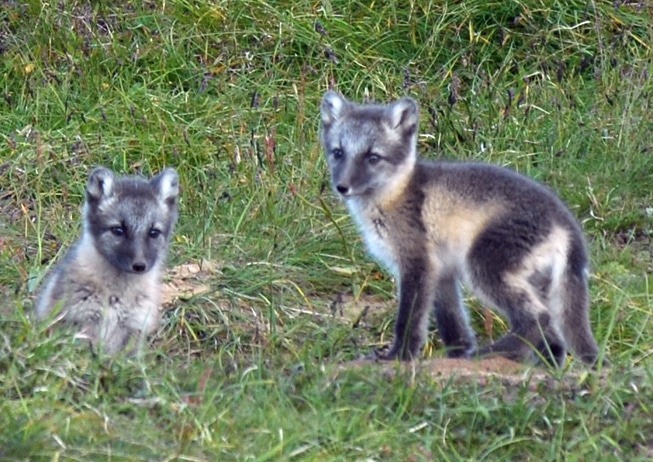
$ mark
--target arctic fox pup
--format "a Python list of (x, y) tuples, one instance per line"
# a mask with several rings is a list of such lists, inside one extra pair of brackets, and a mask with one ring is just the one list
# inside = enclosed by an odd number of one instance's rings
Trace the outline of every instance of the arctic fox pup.
[[(426, 341), (429, 313), (434, 312), (440, 336), (450, 358), (497, 354), (517, 361), (542, 359), (561, 366), (569, 348), (584, 362), (593, 364), (600, 353), (589, 325), (588, 252), (582, 230), (571, 212), (549, 188), (507, 169), (487, 164), (419, 160), (416, 150), (419, 119), (417, 103), (406, 97), (388, 105), (361, 105), (348, 101), (331, 90), (324, 95), (321, 107), (321, 140), (327, 157), (334, 190), (341, 196), (361, 231), (370, 253), (394, 275), (399, 291), (399, 306), (393, 347), (380, 358), (408, 360), (418, 357)], [(511, 328), (505, 336), (478, 350), (460, 295), (460, 283), (468, 287), (482, 302), (496, 309), (509, 319)]]
[(146, 337), (158, 327), (160, 317), (161, 275), (164, 266), (169, 243), (178, 216), (177, 205), (179, 182), (176, 170), (169, 168), (149, 180), (137, 177), (118, 177), (107, 168), (96, 168), (89, 177), (83, 214), (83, 234), (53, 270), (42, 288), (36, 305), (35, 314), (39, 320), (52, 316), (53, 309), (57, 308), (57, 319), (81, 329), (82, 336), (89, 339), (93, 347), (113, 356), (127, 346), (133, 338), (142, 346)]

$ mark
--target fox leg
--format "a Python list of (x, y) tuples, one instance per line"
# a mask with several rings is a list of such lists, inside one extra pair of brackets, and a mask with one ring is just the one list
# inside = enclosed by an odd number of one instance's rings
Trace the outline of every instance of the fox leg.
[[(534, 349), (538, 358), (544, 362), (556, 366), (563, 366), (566, 355), (566, 349), (559, 335), (552, 330), (550, 323), (550, 317), (546, 312), (536, 318), (532, 318), (511, 328), (510, 332), (495, 342), (478, 350), (478, 356), (499, 355), (515, 361), (525, 361), (533, 357)], [(516, 324), (512, 320), (511, 324)]]
[(553, 365), (562, 366), (566, 356), (566, 342), (559, 328), (560, 322), (557, 303), (551, 296), (551, 275), (546, 271), (537, 274), (537, 277), (522, 271), (505, 271), (486, 272), (483, 278), (477, 278), (476, 291), (480, 298), (507, 317), (510, 323), (510, 331), (503, 337), (478, 351), (480, 356), (497, 354), (515, 361), (527, 361), (535, 355), (540, 360)]
[(395, 341), (389, 352), (380, 356), (380, 359), (387, 360), (399, 359), (404, 360), (410, 360), (415, 359), (419, 356), (426, 341), (429, 315), (431, 309), (434, 290), (434, 272), (427, 257), (419, 256), (404, 263), (404, 269), (399, 279), (399, 308), (395, 326)]
[(508, 317), (511, 328), (508, 334), (494, 343), (479, 350), (479, 355), (498, 354), (517, 361), (529, 360), (535, 352), (548, 363), (561, 365), (566, 358), (566, 342), (560, 329), (561, 317), (558, 293), (561, 275), (568, 258), (568, 249), (572, 236), (567, 229), (544, 222), (537, 216), (533, 216), (528, 220), (507, 218), (493, 223), (477, 238), (468, 255), (468, 264), (472, 286), (480, 298)]
[(435, 298), (433, 304), (439, 334), (442, 341), (447, 350), (447, 357), (467, 357), (471, 355), (475, 347), (475, 336), (469, 325), (467, 314), (462, 304), (458, 283), (454, 274), (450, 274), (439, 278), (435, 293)]
[(480, 356), (497, 354), (516, 361), (525, 361), (532, 357), (534, 353), (543, 361), (552, 365), (561, 366), (564, 362), (566, 355), (566, 346), (548, 306), (543, 303), (534, 292), (504, 286), (495, 287), (489, 298), (492, 303), (509, 318), (511, 330), (504, 336), (495, 342), (477, 351)]

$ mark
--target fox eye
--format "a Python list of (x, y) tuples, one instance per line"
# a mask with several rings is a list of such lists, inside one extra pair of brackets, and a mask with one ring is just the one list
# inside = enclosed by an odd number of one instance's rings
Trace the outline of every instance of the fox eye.
[(344, 155), (344, 154), (343, 150), (339, 148), (336, 148), (332, 150), (331, 153), (334, 159), (341, 159)]
[(158, 238), (161, 234), (161, 231), (155, 228), (151, 228), (153, 229), (150, 229), (148, 234), (150, 238), (154, 239)]
[(378, 163), (381, 159), (381, 158), (379, 155), (375, 154), (369, 154), (366, 158), (368, 163), (372, 165), (374, 165)]
[(115, 226), (110, 228), (110, 232), (115, 236), (119, 237), (124, 235), (125, 231), (123, 227), (121, 226)]

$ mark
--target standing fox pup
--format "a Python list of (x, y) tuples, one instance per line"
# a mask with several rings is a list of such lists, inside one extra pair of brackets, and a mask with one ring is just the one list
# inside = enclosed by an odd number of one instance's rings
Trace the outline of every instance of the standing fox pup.
[(55, 268), (42, 289), (36, 307), (36, 318), (46, 319), (55, 307), (60, 308), (60, 317), (64, 322), (81, 328), (81, 332), (94, 346), (111, 355), (118, 353), (135, 337), (140, 347), (147, 336), (158, 327), (162, 272), (170, 238), (177, 219), (177, 201), (179, 189), (178, 175), (174, 169), (167, 169), (149, 181), (136, 177), (118, 178), (107, 168), (97, 168), (91, 174), (87, 184), (82, 237), (68, 252), (64, 258)]
[[(418, 159), (416, 149), (419, 118), (417, 105), (412, 99), (404, 98), (386, 106), (356, 104), (329, 90), (324, 96), (321, 107), (321, 141), (325, 149), (334, 190), (342, 196), (359, 227), (370, 251), (395, 277), (399, 290), (399, 304), (394, 345), (382, 358), (408, 360), (418, 357), (426, 340), (429, 314), (433, 309), (440, 335), (450, 357), (497, 354), (518, 361), (540, 358), (562, 366), (568, 347), (584, 362), (592, 364), (598, 359), (598, 348), (589, 325), (588, 253), (581, 228), (570, 211), (550, 189), (530, 179), (501, 167), (472, 163), (432, 162)], [(459, 283), (464, 283), (479, 299), (507, 316), (511, 326), (509, 333), (490, 345), (476, 350), (474, 334), (461, 301)]]

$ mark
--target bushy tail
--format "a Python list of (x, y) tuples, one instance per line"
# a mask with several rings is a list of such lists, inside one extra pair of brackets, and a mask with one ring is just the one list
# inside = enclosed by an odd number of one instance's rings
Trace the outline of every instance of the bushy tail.
[[(589, 364), (595, 364), (599, 355), (599, 349), (590, 326), (589, 313), (588, 267), (585, 256), (584, 249), (578, 249), (576, 253), (572, 252), (568, 261), (566, 270), (563, 276), (561, 288), (561, 323), (562, 333), (567, 344), (576, 357)], [(582, 258), (574, 258), (575, 254)]]

